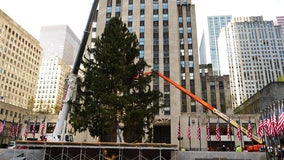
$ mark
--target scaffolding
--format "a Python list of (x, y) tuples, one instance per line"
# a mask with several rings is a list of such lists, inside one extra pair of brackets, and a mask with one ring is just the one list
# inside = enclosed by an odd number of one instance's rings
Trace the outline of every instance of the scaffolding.
[(34, 141), (16, 141), (16, 148), (23, 150), (24, 155), (24, 149), (29, 152), (35, 150), (41, 150), (40, 159), (47, 160), (175, 160), (175, 151), (179, 151), (177, 145), (168, 144), (160, 143), (124, 143), (102, 142), (94, 143), (84, 142), (80, 143), (76, 142), (56, 142)]

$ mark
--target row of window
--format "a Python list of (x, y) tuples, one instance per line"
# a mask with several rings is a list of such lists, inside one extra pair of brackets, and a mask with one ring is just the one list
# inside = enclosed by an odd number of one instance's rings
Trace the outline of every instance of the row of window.
[(16, 105), (22, 105), (24, 108), (28, 97), (34, 93), (35, 83), (37, 78), (39, 65), (41, 56), (41, 49), (39, 45), (36, 41), (33, 43), (28, 41), (34, 41), (29, 39), (25, 38), (12, 29), (7, 25), (2, 25), (0, 29), (0, 36), (1, 40), (0, 51), (0, 77), (2, 82), (4, 82), (0, 84), (0, 94), (6, 96), (5, 102)]
[[(36, 53), (40, 54), (41, 52), (38, 47), (35, 46), (26, 39), (20, 35), (15, 31), (12, 29), (7, 25), (2, 24), (1, 28), (0, 29), (0, 34), (5, 36), (7, 35), (7, 39), (16, 44), (17, 44), (18, 41), (18, 45), (19, 47), (19, 43), (20, 43), (27, 47), (27, 49), (31, 49), (32, 50)], [(32, 55), (35, 56), (37, 55)]]
[(11, 117), (18, 118), (22, 118), (22, 113), (18, 113), (7, 109), (6, 110), (2, 108), (0, 110), (0, 115), (5, 115)]
[[(107, 0), (107, 7), (111, 7), (112, 5), (113, 0)], [(121, 0), (116, 0), (115, 6), (116, 4), (116, 6), (121, 5)], [(133, 0), (128, 0), (128, 4), (133, 4)], [(145, 4), (145, 0), (140, 0), (140, 4)], [(158, 0), (153, 0), (153, 3), (157, 4), (158, 2)], [(168, 3), (168, 0), (162, 0), (163, 3)]]

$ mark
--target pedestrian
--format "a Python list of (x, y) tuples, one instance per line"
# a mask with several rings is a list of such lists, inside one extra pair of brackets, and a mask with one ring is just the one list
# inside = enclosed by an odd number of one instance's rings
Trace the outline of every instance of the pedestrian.
[(226, 151), (226, 146), (224, 144), (222, 147), (222, 151)]
[(242, 149), (239, 144), (236, 148), (236, 152), (242, 152)]

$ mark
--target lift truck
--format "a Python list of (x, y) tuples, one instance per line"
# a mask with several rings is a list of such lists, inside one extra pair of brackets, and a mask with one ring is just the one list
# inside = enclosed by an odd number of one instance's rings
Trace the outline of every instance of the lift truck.
[(76, 81), (81, 62), (83, 56), (86, 49), (86, 45), (89, 39), (89, 36), (92, 29), (92, 25), (94, 20), (97, 15), (97, 11), (99, 0), (94, 0), (88, 20), (83, 36), (77, 56), (73, 66), (72, 73), (69, 77), (68, 80), (66, 89), (64, 97), (63, 104), (56, 123), (55, 128), (52, 134), (50, 135), (46, 135), (46, 140), (49, 141), (64, 141), (71, 142), (73, 141), (73, 137), (74, 136), (65, 134), (65, 132), (67, 121), (69, 109), (69, 101), (72, 100), (73, 94), (75, 93), (74, 91), (76, 87)]
[[(59, 114), (54, 131), (52, 134), (47, 136), (47, 141), (73, 141), (73, 139), (72, 135), (69, 135), (65, 134), (65, 130), (66, 126), (68, 113), (69, 109), (69, 104), (68, 102), (72, 99), (76, 85), (76, 80), (80, 66), (81, 61), (84, 53), (86, 49), (86, 45), (92, 28), (93, 21), (97, 15), (97, 11), (96, 10), (98, 6), (99, 0), (94, 0), (92, 7), (86, 27), (83, 37), (82, 42), (80, 46), (78, 54), (76, 58), (74, 66), (71, 74), (68, 80), (68, 83), (63, 105)], [(148, 72), (143, 74), (156, 74), (189, 96), (194, 100), (201, 104), (208, 109), (221, 118), (225, 121), (230, 123), (230, 124), (236, 128), (240, 127), (239, 126), (238, 123), (231, 119), (226, 115), (222, 113), (211, 105), (184, 88), (169, 78), (159, 72)], [(257, 136), (252, 134), (252, 139), (257, 142), (257, 143), (262, 144), (262, 140), (261, 138)], [(248, 136), (248, 130), (241, 126), (240, 125), (241, 132)]]

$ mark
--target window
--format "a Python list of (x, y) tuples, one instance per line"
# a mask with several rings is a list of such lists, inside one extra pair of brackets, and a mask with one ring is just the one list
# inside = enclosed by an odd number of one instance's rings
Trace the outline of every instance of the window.
[(163, 21), (163, 26), (168, 26), (168, 21), (166, 20)]
[(153, 14), (155, 15), (159, 14), (159, 10), (158, 9), (154, 9), (156, 10), (153, 10)]
[(153, 38), (159, 38), (159, 33), (153, 33)]
[(121, 0), (116, 0), (116, 6), (120, 6), (121, 4)]
[(140, 50), (139, 52), (139, 56), (140, 58), (144, 58), (144, 51)]
[(139, 41), (140, 45), (144, 45), (144, 38), (140, 38), (140, 43)]
[(153, 47), (153, 51), (159, 51), (159, 46), (158, 45), (154, 45)]
[(128, 21), (131, 22), (132, 22), (133, 18), (133, 16), (128, 16)]
[(168, 20), (168, 14), (163, 14), (163, 20)]
[(110, 18), (111, 17), (111, 13), (106, 13), (106, 18)]
[(53, 131), (55, 127), (56, 123), (47, 123), (46, 133), (53, 133)]
[(158, 21), (154, 21), (153, 24), (153, 26), (158, 26), (159, 25)]
[[(144, 26), (140, 26), (140, 33), (143, 33), (144, 34), (144, 30), (145, 30)], [(144, 37), (144, 35), (142, 36)]]
[(154, 2), (153, 9), (156, 10), (158, 10), (159, 6), (157, 2), (155, 4), (155, 0)]
[(168, 14), (168, 9), (163, 9), (163, 14)]
[(112, 5), (112, 0), (107, 0), (107, 7), (111, 7)]
[(158, 15), (154, 15), (153, 17), (153, 21), (158, 21), (159, 20), (159, 16)]
[(128, 22), (128, 27), (132, 27), (132, 22)]
[(115, 15), (116, 17), (120, 17), (120, 12), (116, 12)]
[(133, 5), (132, 4), (128, 6), (128, 10), (133, 10)]

